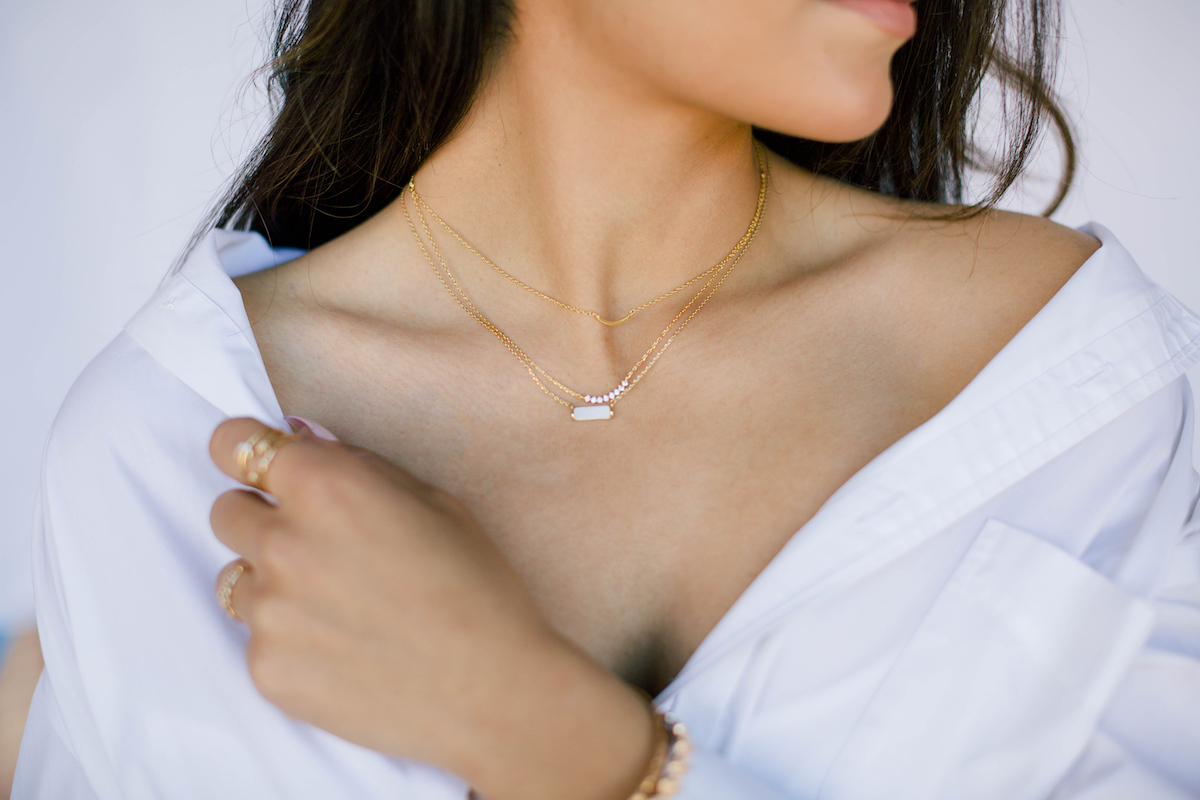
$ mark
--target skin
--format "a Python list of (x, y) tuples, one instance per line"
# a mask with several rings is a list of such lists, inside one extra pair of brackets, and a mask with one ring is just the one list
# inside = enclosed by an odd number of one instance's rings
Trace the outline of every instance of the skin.
[[(629, 795), (646, 769), (650, 742), (649, 712), (633, 685), (655, 694), (666, 686), (749, 583), (838, 487), (883, 450), (946, 406), (1099, 246), (1092, 238), (1041, 219), (996, 212), (964, 223), (928, 219), (946, 209), (899, 201), (837, 184), (771, 157), (771, 192), (758, 237), (738, 268), (608, 423), (577, 424), (538, 390), (515, 359), (450, 299), (411, 236), (400, 199), (374, 218), (294, 262), (237, 280), (283, 411), (319, 421), (353, 448), (309, 440), (283, 448), (270, 473), (278, 509), (244, 492), (223, 496), (213, 509), (214, 530), (255, 567), (236, 585), (235, 604), (250, 626), (249, 667), (261, 691), (288, 713), (378, 750), (443, 765), (492, 800), (570, 796), (618, 800)], [(425, 199), (469, 241), (520, 279), (566, 302), (615, 318), (721, 260), (747, 227), (758, 189), (750, 123), (824, 141), (860, 139), (882, 124), (890, 107), (889, 61), (902, 42), (827, 0), (669, 2), (529, 0), (518, 5), (515, 29), (463, 127), (420, 168), (415, 179)], [(482, 311), (554, 376), (585, 393), (602, 393), (616, 384), (683, 303), (669, 300), (612, 329), (522, 292), (435, 231), (452, 267)], [(223, 424), (213, 439), (213, 459), (233, 475), (232, 447), (258, 427), (244, 419)]]
[(30, 629), (22, 632), (11, 641), (0, 664), (0, 798), (7, 800), (12, 787), (20, 743), (35, 686), (41, 674), (43, 665), (38, 636), (35, 630)]

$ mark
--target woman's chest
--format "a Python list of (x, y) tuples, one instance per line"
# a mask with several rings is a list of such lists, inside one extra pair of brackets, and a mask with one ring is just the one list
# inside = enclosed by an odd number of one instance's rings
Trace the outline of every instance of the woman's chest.
[[(368, 335), (349, 348), (326, 341), (326, 358), (309, 348), (302, 364), (265, 344), (264, 354), (284, 411), (317, 420), (347, 441), (376, 451), (465, 501), (517, 570), (542, 611), (554, 625), (610, 669), (654, 692), (668, 683), (715, 624), (780, 548), (855, 471), (922, 419), (896, 412), (897, 400), (855, 380), (852, 371), (833, 376), (814, 361), (809, 371), (773, 360), (766, 349), (754, 360), (679, 352), (618, 403), (612, 420), (580, 423), (539, 391), (515, 361), (447, 354), (414, 346), (399, 348)], [(917, 416), (932, 414), (913, 404)]]

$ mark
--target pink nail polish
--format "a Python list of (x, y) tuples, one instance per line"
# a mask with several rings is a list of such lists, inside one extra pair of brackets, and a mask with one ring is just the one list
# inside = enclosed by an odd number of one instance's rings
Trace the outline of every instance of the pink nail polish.
[(300, 433), (300, 429), (308, 429), (315, 437), (328, 441), (338, 441), (337, 437), (331, 432), (320, 424), (302, 417), (290, 415), (284, 418), (287, 423), (291, 426), (296, 433)]

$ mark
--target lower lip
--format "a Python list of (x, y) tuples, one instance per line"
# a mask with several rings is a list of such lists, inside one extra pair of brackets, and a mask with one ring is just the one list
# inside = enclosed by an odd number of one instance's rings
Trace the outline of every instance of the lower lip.
[(898, 38), (909, 39), (915, 34), (917, 26), (917, 17), (915, 9), (909, 3), (902, 0), (830, 0), (835, 4), (861, 14), (885, 32)]

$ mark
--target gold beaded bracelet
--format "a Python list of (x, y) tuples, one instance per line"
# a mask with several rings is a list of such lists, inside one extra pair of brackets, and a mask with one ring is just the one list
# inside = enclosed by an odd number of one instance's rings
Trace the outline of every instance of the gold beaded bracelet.
[(654, 746), (647, 774), (629, 800), (664, 800), (679, 792), (682, 774), (686, 771), (691, 747), (690, 738), (682, 722), (673, 722), (660, 712), (653, 709), (654, 735)]
[[(672, 721), (653, 707), (652, 700), (648, 700), (653, 717), (654, 746), (647, 774), (629, 800), (665, 800), (677, 794), (681, 785), (681, 779), (688, 766), (689, 755), (692, 749), (690, 737), (683, 723)], [(484, 800), (474, 789), (469, 789), (468, 800)]]

